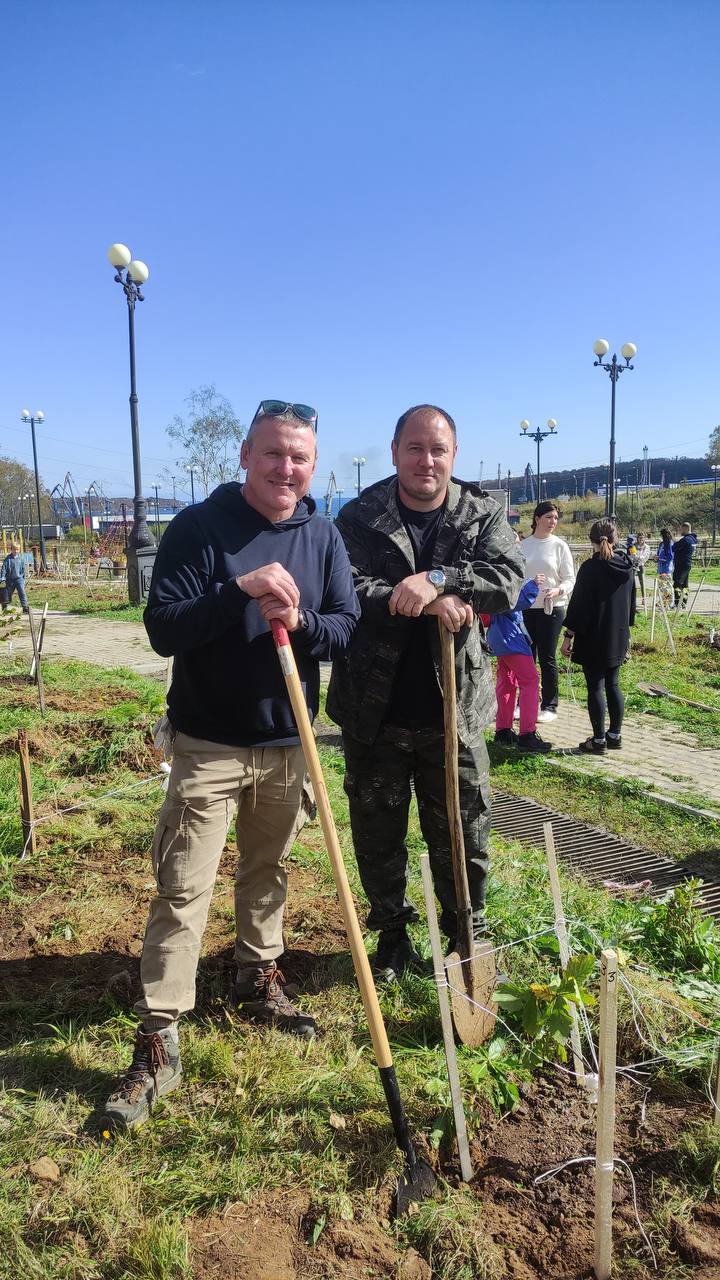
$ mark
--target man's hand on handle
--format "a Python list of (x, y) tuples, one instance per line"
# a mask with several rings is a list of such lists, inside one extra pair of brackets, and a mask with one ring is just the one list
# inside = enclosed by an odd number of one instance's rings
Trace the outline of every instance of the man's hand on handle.
[(426, 573), (421, 572), (407, 577), (402, 580), (395, 586), (388, 603), (389, 612), (393, 615), (398, 614), (409, 617), (419, 617), (427, 605), (431, 604), (438, 599), (438, 594), (434, 585), (429, 582)]
[(439, 617), (447, 631), (458, 633), (463, 627), (472, 625), (474, 618), (472, 606), (456, 595), (440, 595), (436, 600), (425, 607), (424, 614)]
[(300, 602), (300, 594), (297, 585), (292, 577), (280, 563), (275, 562), (260, 567), (236, 578), (237, 585), (248, 595), (258, 600), (269, 595), (276, 597), (285, 606), (297, 609)]
[(298, 607), (286, 605), (274, 595), (269, 594), (258, 598), (257, 603), (264, 618), (267, 622), (278, 621), (282, 623), (288, 632), (292, 632), (298, 629), (299, 624)]
[(237, 585), (250, 596), (256, 600), (263, 617), (267, 622), (280, 621), (289, 632), (297, 630), (299, 625), (298, 614), (300, 595), (297, 585), (292, 577), (280, 563), (275, 562), (260, 567), (236, 578)]

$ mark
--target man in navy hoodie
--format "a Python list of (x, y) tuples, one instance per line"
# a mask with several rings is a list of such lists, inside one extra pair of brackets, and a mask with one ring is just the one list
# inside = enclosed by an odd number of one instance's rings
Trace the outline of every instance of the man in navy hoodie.
[(175, 1088), (181, 1077), (177, 1022), (194, 1005), (197, 964), (218, 865), (235, 810), (239, 859), (235, 883), (237, 998), (246, 1016), (309, 1039), (316, 1030), (313, 1018), (300, 1012), (289, 999), (277, 961), (284, 949), (282, 925), (287, 885), (286, 859), (301, 823), (304, 759), (269, 624), (278, 618), (290, 633), (311, 718), (319, 709), (319, 661), (334, 657), (346, 647), (360, 613), (345, 545), (331, 522), (318, 518), (308, 491), (315, 468), (317, 415), (308, 406), (263, 400), (242, 445), (241, 462), (246, 471), (246, 482), (220, 485), (206, 501), (181, 511), (165, 532), (158, 552), (144, 621), (154, 650), (175, 660), (168, 697), (167, 731), (172, 741), (173, 759), (169, 787), (156, 830), (152, 856), (158, 891), (151, 904), (141, 963), (142, 996), (135, 1008), (141, 1019), (132, 1064), (105, 1106), (108, 1120), (129, 1127), (145, 1119), (154, 1098)]

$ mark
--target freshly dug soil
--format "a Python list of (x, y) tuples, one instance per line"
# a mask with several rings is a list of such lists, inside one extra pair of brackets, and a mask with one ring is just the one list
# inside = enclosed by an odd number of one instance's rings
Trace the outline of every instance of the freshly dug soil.
[(431, 1280), (432, 1272), (425, 1260), (414, 1250), (401, 1253), (392, 1237), (372, 1221), (331, 1223), (322, 1229), (315, 1245), (311, 1244), (313, 1229), (317, 1220), (306, 1197), (278, 1197), (269, 1202), (233, 1206), (224, 1214), (194, 1224), (191, 1234), (192, 1263), (195, 1280), (331, 1280)]

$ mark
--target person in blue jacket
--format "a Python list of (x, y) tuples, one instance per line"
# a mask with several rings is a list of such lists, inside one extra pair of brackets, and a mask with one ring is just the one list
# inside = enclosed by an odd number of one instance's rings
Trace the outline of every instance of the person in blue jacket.
[(24, 613), (29, 613), (29, 608), (25, 588), (25, 562), (18, 542), (11, 542), (10, 547), (10, 552), (4, 559), (0, 573), (0, 577), (4, 577), (6, 596), (3, 605), (12, 603), (12, 594), (16, 591)]
[(276, 620), (288, 630), (311, 719), (318, 712), (320, 660), (329, 660), (347, 645), (360, 613), (347, 552), (334, 523), (318, 517), (309, 490), (316, 463), (316, 412), (307, 405), (262, 401), (240, 450), (246, 483), (223, 483), (205, 501), (184, 509), (170, 522), (158, 549), (144, 620), (154, 651), (175, 658), (166, 717), (158, 732), (172, 743), (172, 768), (151, 851), (158, 890), (151, 901), (141, 960), (141, 997), (134, 1008), (140, 1019), (132, 1063), (106, 1103), (107, 1121), (129, 1129), (146, 1118), (154, 1099), (179, 1085), (181, 1076), (178, 1019), (194, 1007), (197, 967), (216, 875), (234, 816), (238, 851), (235, 882), (236, 978), (233, 996), (243, 1016), (308, 1040), (316, 1031), (314, 1019), (294, 1006), (278, 963), (284, 950), (283, 919), (288, 883), (288, 856), (303, 820), (304, 757), (270, 626)]
[(656, 558), (657, 562), (658, 583), (662, 601), (666, 609), (673, 608), (673, 592), (671, 576), (673, 571), (674, 551), (674, 546), (670, 529), (664, 528), (660, 531), (661, 541), (658, 547)]
[[(551, 744), (543, 740), (536, 732), (538, 711), (539, 676), (532, 653), (532, 644), (523, 620), (523, 610), (531, 608), (545, 579), (545, 575), (540, 573), (523, 584), (515, 609), (491, 616), (487, 639), (497, 659), (496, 682), (497, 705), (495, 743), (506, 746), (517, 746), (521, 753), (545, 753), (551, 750)], [(518, 689), (520, 717), (519, 736), (513, 730), (512, 725)]]

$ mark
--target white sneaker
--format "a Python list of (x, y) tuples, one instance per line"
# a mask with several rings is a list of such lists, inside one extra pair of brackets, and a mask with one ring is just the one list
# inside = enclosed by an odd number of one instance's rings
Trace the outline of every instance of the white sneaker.
[(554, 710), (549, 708), (540, 710), (537, 717), (538, 722), (542, 723), (546, 723), (554, 721), (557, 719), (557, 712)]

